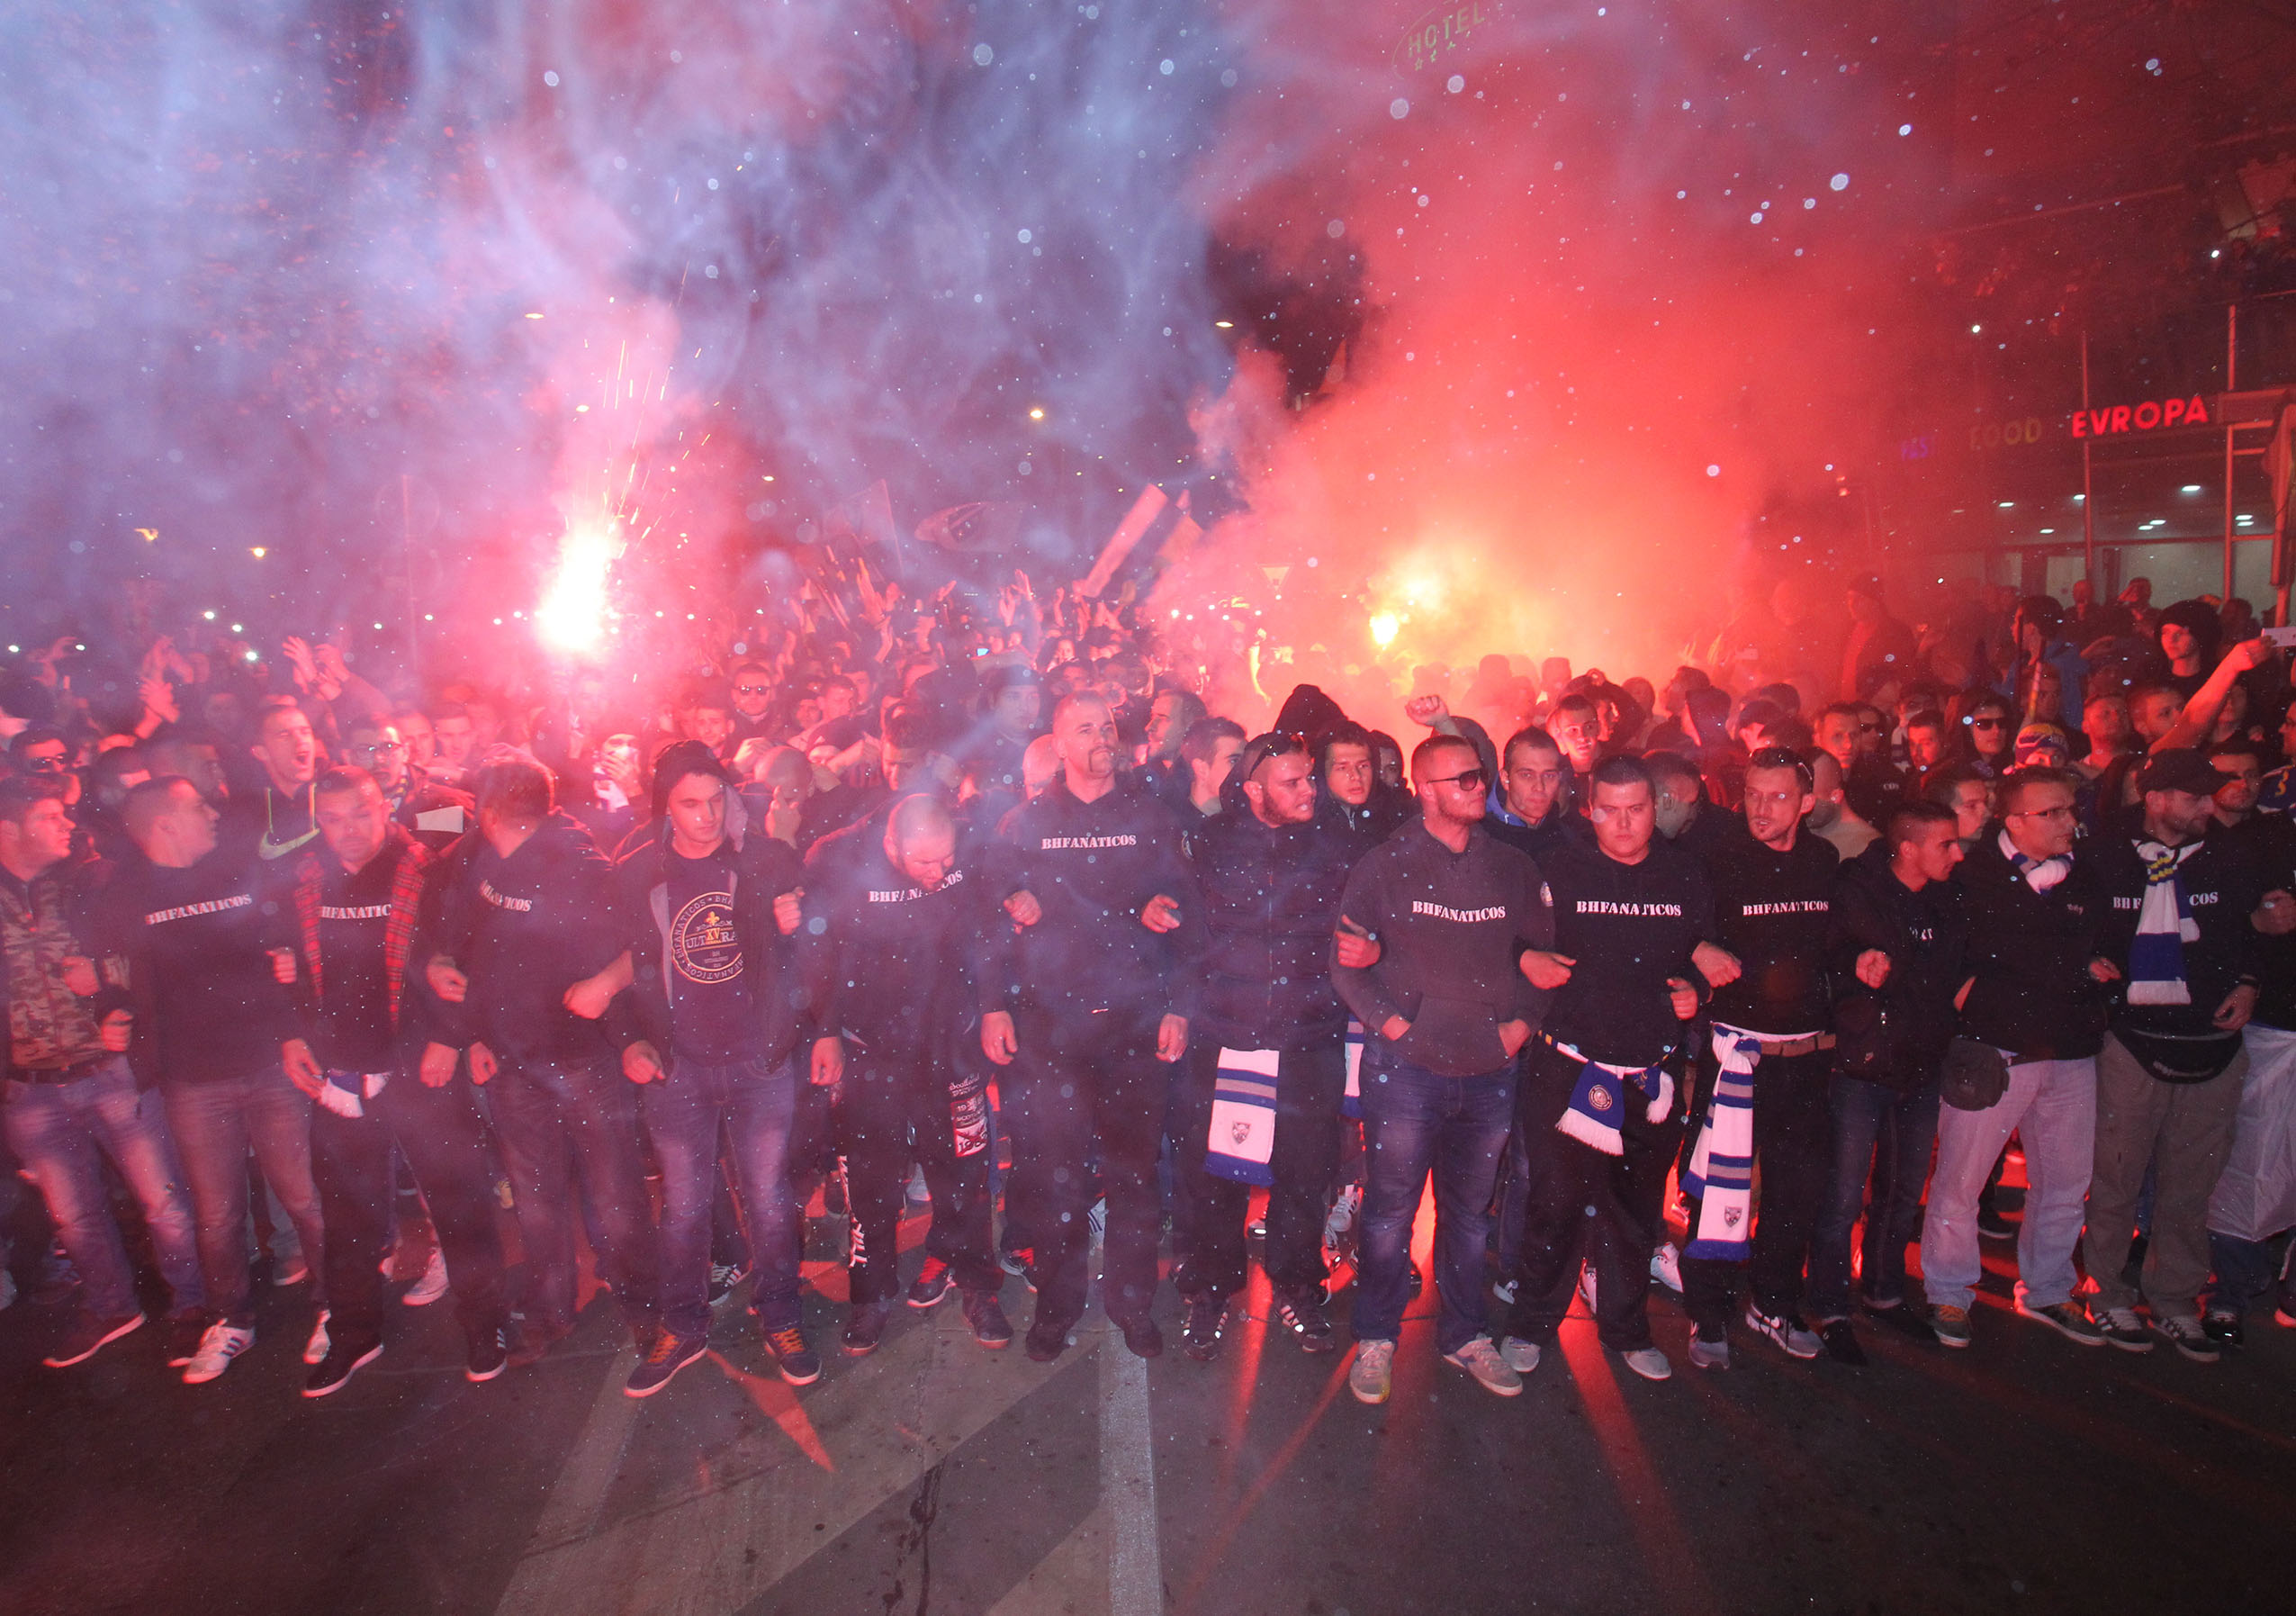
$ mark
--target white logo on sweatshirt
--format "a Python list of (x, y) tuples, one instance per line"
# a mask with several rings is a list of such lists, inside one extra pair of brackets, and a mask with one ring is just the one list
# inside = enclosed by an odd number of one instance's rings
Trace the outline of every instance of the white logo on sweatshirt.
[(1460, 923), (1472, 924), (1505, 919), (1508, 914), (1504, 907), (1468, 910), (1462, 910), (1416, 899), (1411, 906), (1413, 914)]

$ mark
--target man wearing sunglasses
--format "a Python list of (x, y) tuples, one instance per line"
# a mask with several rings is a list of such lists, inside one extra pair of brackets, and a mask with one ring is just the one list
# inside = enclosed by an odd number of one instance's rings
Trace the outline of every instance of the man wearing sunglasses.
[(1366, 1404), (1384, 1403), (1409, 1285), (1409, 1232), (1431, 1169), (1436, 1194), (1436, 1276), (1441, 1296), (1438, 1350), (1497, 1395), (1517, 1395), (1522, 1385), (1487, 1335), (1481, 1270), (1491, 1202), (1514, 1109), (1517, 1057), (1544, 1014), (1545, 998), (1517, 969), (1525, 950), (1552, 947), (1553, 918), (1536, 864), (1483, 829), (1490, 781), (1471, 742), (1438, 733), (1415, 749), (1411, 772), (1421, 813), (1355, 865), (1342, 899), (1342, 929), (1367, 932), (1382, 949), (1376, 964), (1354, 969), (1333, 958), (1339, 996), (1369, 1032), (1360, 1081), (1366, 1160), (1361, 1263), (1353, 1320), (1359, 1351), (1349, 1378), (1352, 1394)]

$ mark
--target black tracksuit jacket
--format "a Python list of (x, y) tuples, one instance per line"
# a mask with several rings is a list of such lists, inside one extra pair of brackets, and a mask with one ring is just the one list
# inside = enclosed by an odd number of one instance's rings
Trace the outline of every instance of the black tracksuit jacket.
[(1209, 938), (1196, 1033), (1229, 1049), (1295, 1049), (1336, 1042), (1343, 1035), (1348, 1014), (1331, 981), (1331, 942), (1350, 870), (1372, 844), (1367, 838), (1334, 822), (1269, 827), (1255, 816), (1236, 781), (1229, 782), (1223, 812), (1206, 820), (1193, 836), (1194, 863)]

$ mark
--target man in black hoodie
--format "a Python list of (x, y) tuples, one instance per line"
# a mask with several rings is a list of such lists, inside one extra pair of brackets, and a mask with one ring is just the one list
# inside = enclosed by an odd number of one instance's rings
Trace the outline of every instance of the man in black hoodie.
[(2074, 1297), (2074, 1250), (2081, 1233), (2096, 1129), (2096, 1061), (2105, 1029), (2105, 985), (2117, 970), (2100, 955), (2109, 902), (2088, 853), (2075, 853), (2076, 781), (2055, 770), (2014, 771), (2000, 783), (2000, 824), (1980, 835), (1959, 870), (1969, 927), (1968, 982), (1961, 1006), (1961, 1036), (2000, 1052), (2007, 1062), (2006, 1084), (1995, 1103), (1975, 1110), (1947, 1103), (1940, 1111), (1937, 1155), (1924, 1214), (1922, 1259), (1931, 1327), (1944, 1346), (1967, 1348), (1971, 1339), (1968, 1308), (1982, 1271), (1976, 1220), (1978, 1196), (2012, 1130), (2022, 1137), (2029, 1187), (2018, 1241), (2018, 1312), (2086, 1346), (2105, 1340)]
[[(1682, 1261), (1685, 1305), (1696, 1326), (1690, 1361), (1705, 1368), (1728, 1362), (1727, 1330), (1741, 1265), (1749, 1267), (1751, 1294), (1744, 1323), (1796, 1359), (1814, 1358), (1822, 1345), (1799, 1317), (1803, 1270), (1833, 1155), (1827, 1080), (1832, 1046), (1824, 952), (1838, 855), (1802, 824), (1815, 802), (1812, 770), (1795, 751), (1772, 746), (1751, 754), (1745, 772), (1742, 817), (1719, 841), (1709, 862), (1720, 945), (1736, 965), (1715, 982), (1710, 1047), (1700, 1051), (1681, 1183), (1690, 1200), (1690, 1236)], [(1751, 1211), (1751, 1177), (1758, 1159), (1762, 1184), (1759, 1218)]]
[[(2153, 1339), (2134, 1310), (2140, 1296), (2151, 1311), (2153, 1330), (2191, 1360), (2213, 1362), (2221, 1350), (2202, 1328), (2196, 1300), (2211, 1270), (2206, 1212), (2229, 1151), (2248, 1061), (2241, 1034), (2257, 1005), (2259, 951), (2251, 918), (2265, 890), (2258, 871), (2228, 835), (2211, 835), (2215, 791), (2230, 780), (2198, 751), (2177, 749), (2153, 753), (2138, 773), (2142, 815), (2137, 825), (2097, 840), (2100, 877), (2111, 904), (2103, 952), (2117, 968), (2109, 1030), (2098, 1059), (2095, 1156), (2088, 1196), (2083, 1265), (2096, 1286), (2088, 1314), (2113, 1346), (2149, 1351)], [(2139, 1284), (2124, 1279), (2138, 1198), (2149, 1170), (2153, 1178), (2153, 1210)]]
[[(1223, 793), (1224, 809), (1196, 831), (1193, 853), (1209, 940), (1202, 998), (1175, 1109), (1176, 1285), (1188, 1305), (1183, 1342), (1190, 1357), (1207, 1361), (1216, 1353), (1228, 1304), (1246, 1280), (1246, 1212), (1252, 1181), (1268, 1187), (1265, 1261), (1277, 1319), (1312, 1353), (1331, 1350), (1337, 1340), (1323, 1310), (1325, 1277), (1320, 1245), (1326, 1201), (1337, 1162), (1347, 1014), (1331, 986), (1328, 958), (1348, 871), (1369, 844), (1343, 826), (1316, 823), (1316, 791), (1307, 745), (1297, 736), (1269, 734), (1248, 742)], [(1274, 1088), (1272, 1139), (1262, 1173), (1231, 1165), (1242, 1178), (1206, 1169), (1223, 1056), (1251, 1054)]]
[(1853, 1232), (1862, 1213), (1866, 1222), (1859, 1288), (1867, 1309), (1927, 1335), (1904, 1302), (1905, 1251), (1914, 1232), (1936, 1138), (1940, 1074), (1954, 1032), (1967, 936), (1959, 888), (1950, 878), (1963, 858), (1956, 815), (1940, 805), (1914, 800), (1892, 812), (1885, 837), (1841, 868), (1833, 889), (1828, 949), (1836, 1043), (1832, 1089), (1834, 1154), (1829, 1188), (1811, 1244), (1806, 1290), (1812, 1322), (1837, 1361), (1863, 1363), (1850, 1320)]
[(911, 1307), (928, 1308), (959, 1287), (965, 1318), (981, 1345), (1001, 1350), (1013, 1337), (996, 1295), (1002, 1284), (992, 1231), (986, 1071), (978, 1053), (964, 1051), (974, 1016), (971, 968), (995, 914), (977, 870), (959, 855), (958, 826), (949, 808), (930, 793), (914, 792), (814, 844), (806, 860), (801, 929), (819, 1029), (809, 1057), (815, 1080), (833, 1082), (851, 1226), (848, 1257), (850, 1310), (842, 1346), (849, 1357), (867, 1354), (879, 1343), (899, 1287), (899, 1230), (912, 1160), (922, 1165), (933, 1208), (923, 1267), (906, 1297)]
[(610, 867), (581, 824), (555, 808), (553, 778), (532, 756), (504, 747), (491, 753), (470, 777), (480, 824), (447, 857), (441, 879), (441, 909), (424, 976), (444, 1007), (434, 1040), (467, 1050), (473, 1082), (491, 1088), (491, 1114), (505, 1167), (514, 1187), (526, 1262), (524, 1322), (513, 1364), (533, 1363), (572, 1328), (577, 1306), (573, 1163), (605, 1248), (599, 1255), (643, 1353), (653, 1346), (659, 1268), (638, 1142), (636, 1095), (616, 1070), (615, 1051), (597, 1018), (624, 944), (613, 924)]
[(821, 1368), (801, 1329), (799, 1294), (802, 1227), (788, 1170), (801, 1084), (797, 1054), (811, 1030), (802, 972), (779, 913), (800, 883), (798, 860), (787, 844), (753, 833), (725, 767), (702, 742), (682, 741), (663, 747), (653, 766), (657, 817), (615, 868), (616, 919), (630, 946), (630, 988), (608, 1008), (608, 1034), (638, 1093), (662, 1176), (661, 1263), (662, 1327), (624, 1388), (633, 1398), (651, 1395), (708, 1349), (711, 1216), (721, 1139), (747, 1232), (765, 1347), (789, 1385), (811, 1384)]
[[(1062, 777), (1008, 817), (984, 856), (990, 898), (1001, 901), (1016, 931), (997, 958), (985, 961), (979, 983), (984, 1052), (998, 1067), (1016, 1062), (1014, 1161), (1006, 1210), (1031, 1238), (1039, 1302), (1025, 1345), (1033, 1360), (1052, 1361), (1084, 1310), (1089, 1281), (1087, 1159), (1095, 1142), (1107, 1204), (1103, 1283), (1108, 1313), (1137, 1355), (1157, 1356), (1163, 1338), (1148, 1312), (1157, 1286), (1161, 1213), (1155, 1176), (1170, 1088), (1170, 1070), (1186, 1052), (1202, 929), (1202, 903), (1184, 855), (1180, 823), (1140, 779), (1116, 774), (1116, 720), (1097, 697), (1070, 696), (1056, 706), (1051, 728), (1062, 756)], [(1159, 898), (1175, 928), (1161, 934), (1144, 922), (1144, 911)]]
[(1350, 874), (1342, 901), (1342, 928), (1369, 934), (1382, 951), (1375, 966), (1353, 970), (1333, 959), (1339, 996), (1368, 1032), (1361, 1079), (1366, 1175), (1354, 1331), (1359, 1345), (1350, 1390), (1363, 1403), (1385, 1402), (1409, 1281), (1409, 1233), (1431, 1169), (1436, 1184), (1436, 1276), (1442, 1304), (1436, 1344), (1445, 1357), (1498, 1395), (1518, 1395), (1521, 1382), (1487, 1337), (1481, 1271), (1492, 1197), (1515, 1105), (1516, 1059), (1544, 1012), (1544, 995), (1529, 985), (1517, 964), (1525, 950), (1551, 947), (1553, 924), (1537, 865), (1481, 828), (1490, 781), (1471, 741), (1440, 733), (1419, 744), (1411, 761), (1421, 815), (1363, 858)]

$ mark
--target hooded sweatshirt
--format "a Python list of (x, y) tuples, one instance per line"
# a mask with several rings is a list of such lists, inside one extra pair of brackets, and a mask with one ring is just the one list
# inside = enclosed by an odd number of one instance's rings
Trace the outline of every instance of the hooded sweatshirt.
[(1525, 948), (1551, 949), (1554, 922), (1542, 876), (1531, 859), (1473, 825), (1463, 850), (1454, 853), (1415, 817), (1355, 864), (1343, 895), (1343, 914), (1381, 943), (1382, 957), (1368, 970), (1340, 968), (1333, 948), (1333, 977), (1341, 998), (1373, 1038), (1398, 1016), (1411, 1025), (1391, 1047), (1406, 1060), (1444, 1076), (1472, 1076), (1491, 1073), (1509, 1064), (1499, 1028), (1506, 1022), (1520, 1019), (1538, 1027), (1547, 996), (1529, 984), (1518, 964)]

